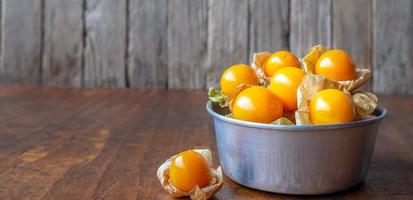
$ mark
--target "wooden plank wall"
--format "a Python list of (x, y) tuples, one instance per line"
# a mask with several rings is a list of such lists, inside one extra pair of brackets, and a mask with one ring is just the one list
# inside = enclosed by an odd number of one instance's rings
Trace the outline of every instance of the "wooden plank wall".
[[(44, 33), (43, 46), (43, 52), (41, 76), (42, 84), (77, 86), (81, 86), (82, 82), (82, 71), (83, 39), (83, 2), (80, 0), (46, 0), (44, 3), (44, 22), (43, 29)], [(66, 9), (69, 7), (73, 9)]]
[(413, 4), (411, 0), (388, 1), (384, 0), (353, 0), (347, 1), (313, 0), (147, 0), (0, 0), (0, 47), (0, 84), (19, 83), (82, 87), (127, 87), (151, 89), (202, 89), (213, 86), (218, 86), (219, 77), (223, 70), (230, 65), (238, 63), (250, 63), (253, 52), (289, 49), (301, 57), (314, 44), (322, 43), (332, 48), (340, 48), (349, 52), (359, 66), (373, 69), (373, 80), (366, 88), (380, 93), (413, 94)]
[(1, 82), (21, 82), (33, 84), (40, 84), (41, 80), (41, 60), (43, 47), (42, 44), (43, 37), (42, 32), (42, 20), (43, 6), (41, 0), (2, 0), (1, 5), (1, 44), (0, 71), (2, 79), (8, 79)]

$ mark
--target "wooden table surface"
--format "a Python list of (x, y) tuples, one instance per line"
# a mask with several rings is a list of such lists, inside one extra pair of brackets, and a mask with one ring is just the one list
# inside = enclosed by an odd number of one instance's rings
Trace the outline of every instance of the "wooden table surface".
[[(181, 151), (204, 146), (213, 150), (215, 163), (217, 159), (214, 131), (209, 117), (204, 108), (207, 93), (196, 91), (144, 91), (121, 89), (71, 89), (18, 86), (0, 86), (0, 199), (172, 199), (161, 187), (155, 175), (158, 166), (167, 158)], [(257, 191), (243, 187), (226, 178), (222, 190), (215, 195), (214, 199), (292, 199), (311, 198), (336, 199), (413, 199), (413, 117), (413, 96), (383, 96), (380, 101), (389, 108), (389, 115), (382, 123), (377, 141), (374, 156), (366, 180), (361, 184), (347, 191), (329, 195), (307, 197), (275, 194)]]

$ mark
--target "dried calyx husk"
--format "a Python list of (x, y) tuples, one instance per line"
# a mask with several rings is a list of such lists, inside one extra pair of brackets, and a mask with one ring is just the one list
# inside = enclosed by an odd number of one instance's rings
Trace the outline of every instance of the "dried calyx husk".
[[(312, 124), (309, 118), (308, 101), (318, 92), (325, 89), (338, 89), (344, 92), (352, 98), (354, 107), (354, 120), (367, 119), (373, 117), (373, 113), (378, 104), (378, 98), (373, 93), (364, 91), (355, 91), (367, 82), (371, 77), (371, 69), (356, 68), (356, 79), (345, 81), (335, 81), (320, 75), (315, 75), (315, 65), (320, 56), (329, 50), (329, 49), (322, 45), (317, 45), (312, 47), (309, 51), (300, 61), (302, 70), (306, 72), (302, 82), (297, 90), (297, 111), (285, 115), (281, 118), (271, 123), (273, 124), (286, 125), (312, 125)], [(265, 75), (264, 70), (265, 63), (272, 54), (269, 52), (259, 52), (253, 54), (253, 58), (251, 66), (255, 71), (260, 81), (260, 86), (268, 87), (271, 78)], [(232, 103), (235, 99), (230, 99), (223, 94), (217, 89), (210, 88), (208, 94), (209, 98), (212, 102), (217, 103), (222, 107), (228, 106), (231, 112)], [(238, 92), (250, 86), (243, 85), (238, 88)]]
[(265, 86), (265, 87), (269, 85), (270, 81), (270, 77), (267, 77), (264, 72), (264, 66), (269, 57), (272, 55), (270, 52), (259, 52), (253, 54), (253, 59), (251, 65), (251, 66), (255, 71), (260, 81), (260, 85)]
[(315, 65), (319, 57), (329, 49), (321, 45), (317, 45), (310, 49), (309, 53), (301, 59), (303, 70), (307, 73), (304, 77), (302, 82), (297, 90), (297, 104), (298, 108), (295, 113), (296, 125), (310, 125), (312, 124), (309, 118), (309, 114), (308, 101), (317, 93), (322, 90), (329, 89), (339, 89), (352, 97), (354, 108), (354, 120), (364, 119), (373, 117), (372, 114), (377, 106), (378, 102), (378, 98), (373, 93), (360, 91), (355, 91), (370, 79), (371, 75), (371, 70), (369, 69), (356, 68), (356, 79), (345, 81), (338, 81), (332, 80), (323, 76), (317, 75), (314, 74)]
[(367, 119), (375, 117), (372, 114), (376, 108), (378, 104), (378, 100), (377, 96), (370, 92), (355, 92), (352, 96), (354, 102), (356, 106), (356, 111), (357, 115), (356, 118), (361, 119)]
[(317, 46), (313, 46), (308, 53), (304, 56), (302, 60), (301, 59), (302, 69), (307, 73), (314, 74), (316, 62), (317, 62), (318, 58), (328, 50), (325, 46), (321, 45), (315, 45)]
[(165, 161), (157, 170), (157, 176), (163, 188), (173, 197), (178, 197), (189, 196), (193, 200), (205, 200), (211, 198), (214, 194), (220, 190), (223, 184), (223, 174), (222, 170), (220, 166), (215, 170), (212, 166), (212, 152), (208, 149), (192, 149), (201, 154), (206, 160), (208, 164), (210, 170), (211, 179), (208, 185), (202, 188), (196, 187), (190, 192), (185, 192), (178, 189), (170, 182), (169, 177), (169, 170), (174, 156)]
[(280, 118), (270, 124), (281, 125), (295, 125), (294, 122), (293, 122), (289, 119), (286, 117), (282, 117)]
[[(312, 47), (308, 53), (303, 57), (301, 61), (302, 65), (302, 69), (308, 74), (315, 74), (315, 67), (316, 63), (320, 56), (329, 50), (325, 46), (321, 45), (317, 45), (313, 47)], [(367, 82), (371, 77), (371, 70), (369, 69), (357, 68), (356, 66), (356, 79), (352, 80), (344, 81), (336, 81), (340, 85), (338, 89), (350, 91), (353, 91), (357, 89)]]

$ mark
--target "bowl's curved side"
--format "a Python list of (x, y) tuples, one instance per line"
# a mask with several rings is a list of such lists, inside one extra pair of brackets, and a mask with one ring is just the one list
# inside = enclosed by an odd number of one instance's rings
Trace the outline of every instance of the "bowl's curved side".
[[(380, 120), (375, 120), (370, 123), (360, 124), (335, 128), (300, 129), (296, 132), (290, 129), (267, 128), (241, 125), (237, 123), (213, 116), (220, 162), (226, 175), (238, 183), (253, 188), (273, 192), (293, 194), (323, 194), (343, 190), (356, 184), (362, 180), (366, 174), (371, 159)], [(381, 115), (385, 115), (385, 110), (382, 110)]]

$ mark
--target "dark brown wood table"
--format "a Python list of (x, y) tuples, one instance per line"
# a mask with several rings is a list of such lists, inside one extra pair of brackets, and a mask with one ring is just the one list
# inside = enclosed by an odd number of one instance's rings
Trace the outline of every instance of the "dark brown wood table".
[[(207, 147), (213, 150), (215, 163), (217, 159), (214, 131), (209, 117), (204, 108), (206, 93), (202, 91), (145, 91), (121, 89), (70, 89), (21, 86), (0, 86), (0, 199), (172, 199), (161, 187), (155, 175), (158, 166), (171, 155), (190, 148)], [(289, 199), (312, 198), (335, 199), (413, 199), (413, 107), (413, 96), (381, 96), (381, 102), (390, 109), (388, 117), (383, 121), (377, 141), (374, 156), (366, 179), (362, 184), (343, 192), (327, 195), (306, 197), (266, 193), (243, 187), (225, 178), (224, 187), (213, 199)]]

